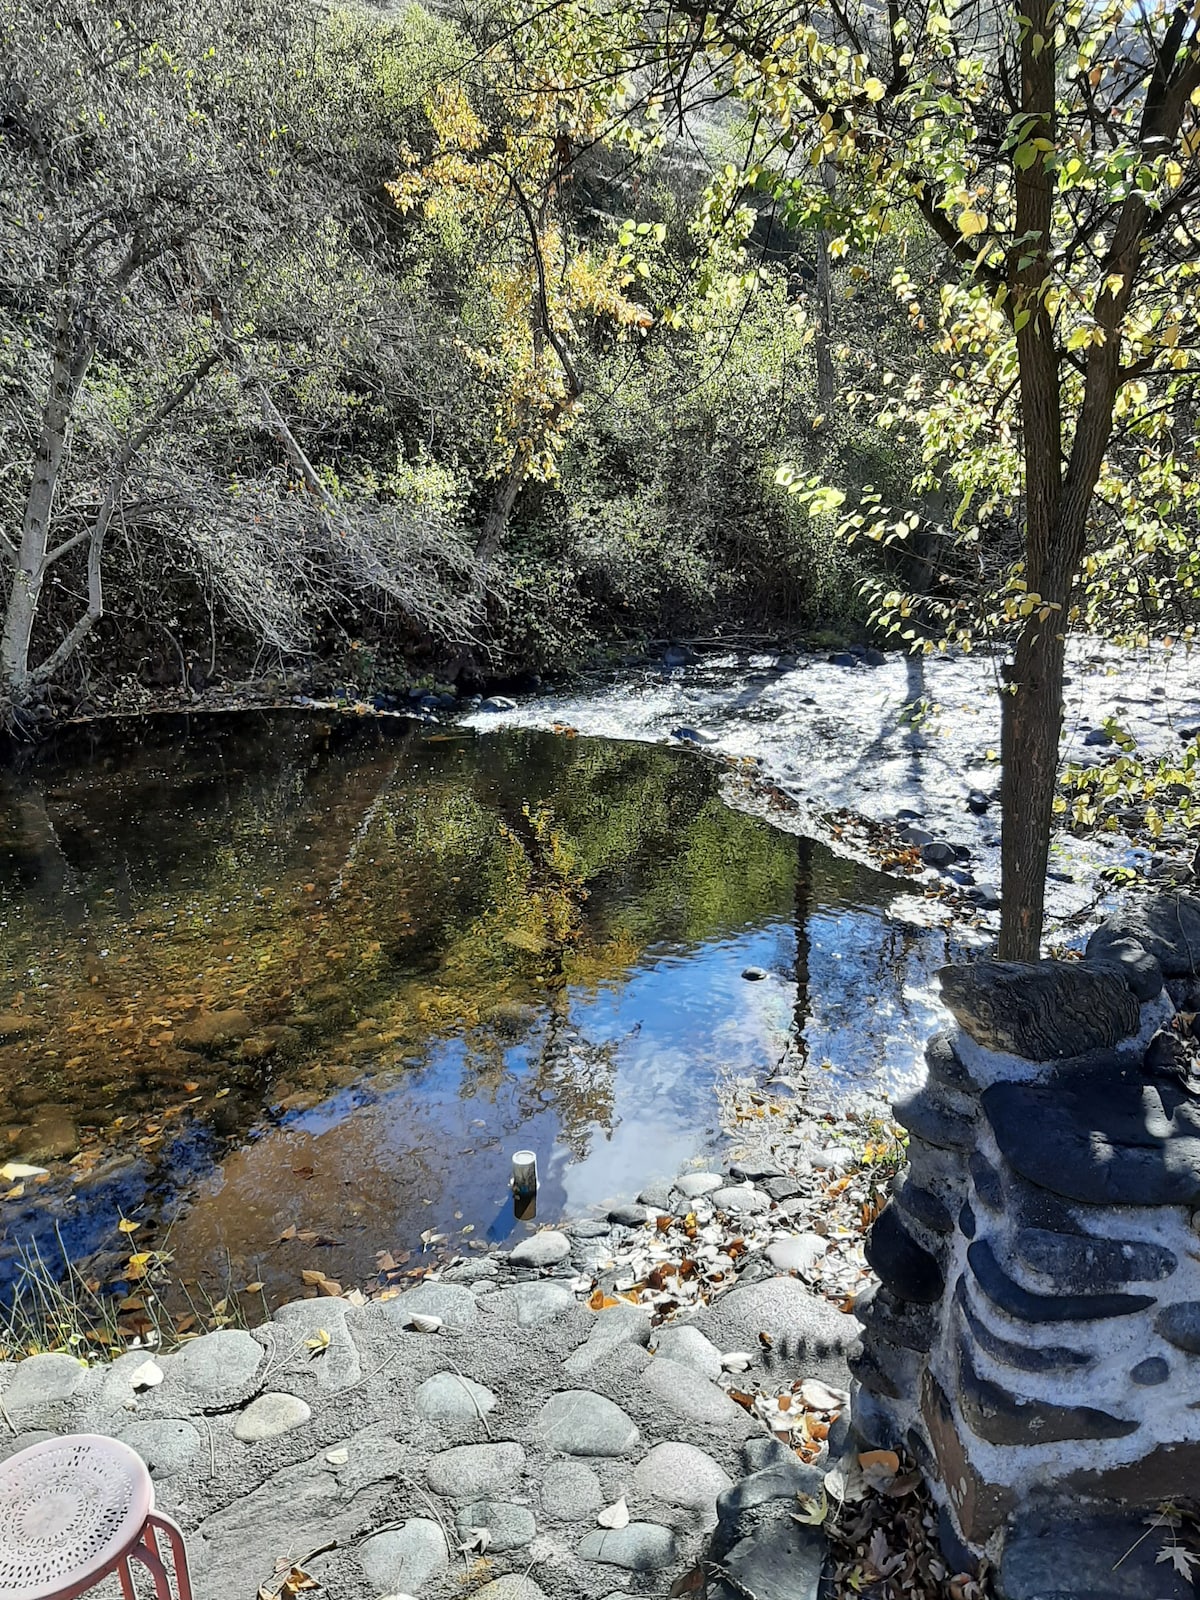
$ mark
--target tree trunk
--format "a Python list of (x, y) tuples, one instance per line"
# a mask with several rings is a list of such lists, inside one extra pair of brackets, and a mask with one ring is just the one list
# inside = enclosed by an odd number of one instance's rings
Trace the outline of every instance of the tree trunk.
[[(836, 396), (836, 380), (832, 349), (834, 333), (830, 244), (831, 236), (828, 230), (822, 228), (816, 235), (816, 293), (818, 318), (814, 347), (820, 429), (827, 429), (832, 419)], [(827, 160), (823, 165), (822, 180), (827, 193), (832, 199), (836, 178), (833, 164)]]
[[(1066, 550), (1061, 518), (1063, 479), (1061, 390), (1053, 324), (1046, 307), (1045, 288), (1052, 275), (1050, 251), (1055, 179), (1040, 150), (1033, 165), (1015, 172), (1017, 245), (1012, 248), (1009, 269), (1015, 304), (1024, 318), (1017, 334), (1025, 476), (1025, 576), (1028, 593), (1041, 598), (1025, 619), (1006, 678), (1002, 707), (1002, 901), (999, 949), (1002, 959), (1034, 961), (1040, 955), (1045, 883), (1060, 732), (1067, 604), (1078, 561)], [(1025, 139), (1053, 142), (1055, 95), (1054, 23), (1051, 0), (1029, 0), (1029, 20), (1021, 38), (1021, 107), (1028, 120)], [(1057, 608), (1043, 615), (1046, 603)]]
[(1060, 617), (1056, 615), (1043, 622), (1034, 614), (1027, 620), (1017, 644), (1002, 701), (1002, 784), (1001, 788), (1002, 834), (1001, 858), (1003, 891), (999, 951), (1000, 959), (1032, 961), (1039, 957), (1044, 911), (1044, 896), (1061, 728), (1065, 644)]
[(49, 390), (42, 421), (22, 523), (21, 538), (0, 640), (0, 691), (12, 704), (19, 704), (29, 691), (29, 654), (42, 586), (45, 579), (52, 513), (72, 406), (91, 354), (91, 341), (86, 339), (72, 348), (69, 308), (64, 301), (56, 329)]

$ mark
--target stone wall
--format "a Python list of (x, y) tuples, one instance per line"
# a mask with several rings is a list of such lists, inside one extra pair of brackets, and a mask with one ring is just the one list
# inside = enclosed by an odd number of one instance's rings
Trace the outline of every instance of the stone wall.
[(998, 1558), (1011, 1531), (1076, 1515), (1115, 1516), (1195, 1492), (1200, 1482), (1200, 1112), (1200, 1054), (1188, 1014), (1200, 1008), (1200, 900), (1183, 894), (1158, 897), (1110, 920), (1091, 938), (1083, 962), (981, 963), (944, 969), (941, 990), (957, 1026), (927, 1047), (927, 1084), (895, 1110), (909, 1134), (909, 1161), (869, 1238), (868, 1257), (881, 1282), (856, 1307), (865, 1332), (854, 1358), (857, 1430), (869, 1442), (903, 1448), (926, 1466), (942, 1509), (944, 1537), (959, 1555)]

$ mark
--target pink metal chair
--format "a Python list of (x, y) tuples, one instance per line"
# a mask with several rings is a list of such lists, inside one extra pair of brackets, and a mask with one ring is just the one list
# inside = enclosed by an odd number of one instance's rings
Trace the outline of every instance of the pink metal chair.
[(137, 1561), (151, 1572), (157, 1600), (176, 1600), (159, 1543), (160, 1534), (170, 1547), (178, 1600), (194, 1600), (182, 1532), (170, 1519), (155, 1511), (153, 1483), (145, 1463), (129, 1446), (108, 1437), (80, 1434), (48, 1440), (29, 1447), (0, 1464), (0, 1600), (74, 1600), (115, 1572), (125, 1600), (137, 1600), (130, 1562)]

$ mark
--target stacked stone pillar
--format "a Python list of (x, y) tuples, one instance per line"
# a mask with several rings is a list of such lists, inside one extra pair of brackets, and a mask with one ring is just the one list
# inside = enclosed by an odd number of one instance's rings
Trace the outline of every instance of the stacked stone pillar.
[(856, 1426), (864, 1439), (917, 1456), (941, 1506), (945, 1539), (961, 1556), (998, 1558), (1013, 1530), (1074, 1516), (1113, 1517), (1200, 1492), (1200, 1084), (1188, 1076), (1194, 1051), (1188, 1014), (1200, 1009), (1200, 899), (1181, 894), (1159, 897), (1101, 926), (1079, 962), (981, 963), (944, 969), (941, 992), (957, 1026), (929, 1044), (927, 1083), (895, 1111), (909, 1135), (909, 1161), (869, 1238), (868, 1257), (881, 1282), (856, 1307), (865, 1329), (856, 1358)]

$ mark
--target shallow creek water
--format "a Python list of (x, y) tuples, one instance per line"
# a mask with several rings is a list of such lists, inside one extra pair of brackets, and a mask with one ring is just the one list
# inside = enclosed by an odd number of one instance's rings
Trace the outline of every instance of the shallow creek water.
[(888, 1094), (910, 1078), (936, 1011), (930, 985), (948, 936), (888, 913), (901, 885), (724, 804), (719, 768), (685, 751), (517, 728), (489, 733), (275, 714), (151, 720), (79, 734), (0, 783), (0, 1155), (46, 1167), (50, 1178), (12, 1182), (0, 1204), (0, 1272), (10, 1277), (22, 1247), (81, 1256), (118, 1242), (121, 1216), (139, 1221), (138, 1248), (170, 1249), (176, 1272), (221, 1285), (262, 1280), (271, 1295), (294, 1295), (306, 1267), (350, 1283), (371, 1275), (379, 1250), (419, 1250), (422, 1232), (443, 1232), (462, 1249), (513, 1231), (507, 1181), (512, 1150), (527, 1145), (539, 1154), (541, 1216), (579, 1215), (629, 1196), (712, 1144), (719, 1075), (793, 1073), (806, 1060), (814, 1103)]

